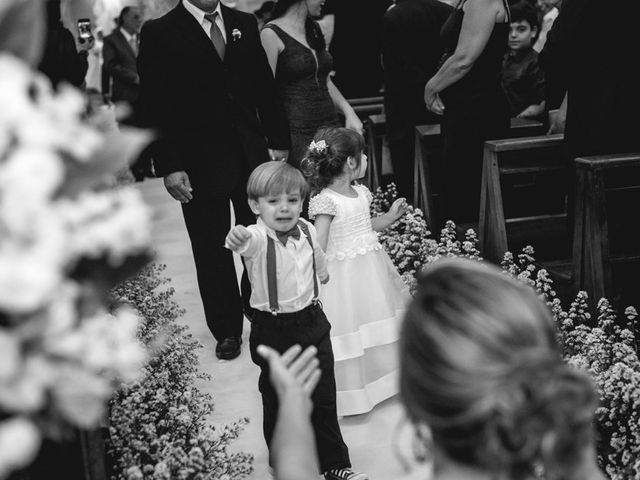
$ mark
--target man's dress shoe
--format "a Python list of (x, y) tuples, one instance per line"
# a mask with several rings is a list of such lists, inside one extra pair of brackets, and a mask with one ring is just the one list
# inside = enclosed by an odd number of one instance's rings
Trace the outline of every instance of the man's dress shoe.
[(241, 351), (241, 347), (242, 339), (239, 337), (228, 337), (219, 342), (216, 347), (216, 356), (220, 359), (226, 360), (230, 360), (235, 358), (240, 355)]

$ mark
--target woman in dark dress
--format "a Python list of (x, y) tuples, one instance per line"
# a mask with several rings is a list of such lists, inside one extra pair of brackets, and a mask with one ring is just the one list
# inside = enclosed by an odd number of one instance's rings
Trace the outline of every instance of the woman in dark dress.
[(362, 133), (362, 123), (351, 107), (332, 82), (329, 74), (332, 68), (332, 59), (319, 26), (313, 19), (320, 16), (323, 0), (278, 0), (272, 14), (272, 19), (262, 30), (261, 39), (274, 75), (288, 117), (291, 134), (292, 146), (288, 161), (298, 168), (314, 135), (319, 128), (329, 126), (342, 126), (338, 116), (338, 110), (344, 115), (347, 127)]
[(509, 106), (501, 88), (501, 70), (502, 60), (507, 50), (509, 29), (509, 11), (505, 0), (461, 0), (441, 29), (441, 38), (445, 47), (445, 59), (437, 73), (430, 79), (425, 88), (425, 102), (430, 111), (443, 115), (442, 127), (443, 141), (443, 180), (441, 188), (445, 206), (445, 219), (452, 219), (458, 223), (474, 222), (478, 220), (483, 150), (485, 140), (503, 138), (509, 129)]

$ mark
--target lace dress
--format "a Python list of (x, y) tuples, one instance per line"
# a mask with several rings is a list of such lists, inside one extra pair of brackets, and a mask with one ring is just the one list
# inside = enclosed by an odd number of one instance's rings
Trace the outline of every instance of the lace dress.
[(397, 393), (398, 389), (397, 375), (398, 371), (397, 344), (399, 329), (410, 295), (390, 259), (378, 241), (376, 233), (372, 229), (369, 209), (371, 194), (365, 186), (354, 186), (358, 197), (348, 197), (326, 188), (310, 200), (309, 217), (313, 219), (320, 214), (333, 215), (326, 252), (330, 279), (321, 291), (320, 298), (327, 317), (332, 326), (331, 335), (335, 361), (338, 414), (342, 416), (360, 414), (370, 411), (375, 405)]

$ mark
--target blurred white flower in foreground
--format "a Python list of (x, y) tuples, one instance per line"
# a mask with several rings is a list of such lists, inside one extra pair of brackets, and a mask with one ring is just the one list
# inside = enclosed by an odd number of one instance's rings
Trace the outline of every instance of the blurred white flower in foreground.
[(131, 187), (116, 187), (113, 177), (146, 142), (148, 136), (133, 130), (103, 132), (84, 117), (85, 102), (82, 95), (69, 86), (54, 92), (46, 79), (13, 57), (0, 53), (0, 251), (0, 414), (0, 479), (28, 463), (35, 457), (43, 436), (56, 434), (70, 427), (93, 428), (103, 420), (106, 406), (120, 382), (136, 380), (144, 364), (146, 353), (136, 337), (138, 318), (136, 312), (126, 308), (111, 313), (107, 304), (108, 290), (149, 259), (150, 215), (138, 192)]

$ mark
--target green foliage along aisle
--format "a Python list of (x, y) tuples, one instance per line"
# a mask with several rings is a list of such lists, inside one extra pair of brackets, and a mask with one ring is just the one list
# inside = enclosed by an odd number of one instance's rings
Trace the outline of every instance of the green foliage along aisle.
[[(563, 346), (563, 354), (566, 361), (577, 368), (585, 370), (591, 375), (599, 393), (600, 403), (595, 415), (595, 425), (598, 435), (598, 458), (600, 465), (611, 480), (640, 480), (640, 361), (638, 354), (640, 343), (637, 328), (637, 311), (631, 306), (621, 315), (616, 313), (605, 298), (598, 301), (596, 322), (591, 321), (587, 294), (581, 291), (565, 312), (547, 271), (536, 266), (533, 247), (526, 247), (518, 256), (506, 252), (502, 266), (505, 272), (535, 289), (551, 310), (557, 322), (559, 340)], [(433, 239), (420, 210), (411, 208), (408, 214), (378, 236), (380, 241), (411, 288), (415, 288), (415, 274), (441, 257), (464, 257), (477, 260), (481, 259), (477, 246), (478, 241), (475, 232), (468, 230), (463, 241), (457, 239), (455, 225), (448, 221), (438, 240)], [(372, 216), (386, 211), (398, 194), (392, 185), (385, 190), (377, 189), (372, 204)]]
[(225, 480), (246, 478), (252, 471), (253, 456), (242, 453), (230, 453), (227, 448), (238, 436), (248, 420), (242, 419), (218, 432), (207, 421), (214, 408), (211, 396), (200, 391), (195, 384), (199, 380), (211, 380), (209, 376), (198, 371), (197, 349), (202, 347), (188, 332), (188, 327), (179, 325), (176, 321), (184, 312), (172, 299), (174, 289), (165, 287), (169, 280), (161, 276), (165, 266), (152, 265), (137, 276), (123, 283), (112, 292), (116, 300), (129, 303), (139, 311), (142, 321), (137, 336), (155, 353), (144, 371), (142, 380), (122, 388), (111, 403), (109, 453), (113, 466), (112, 478), (119, 480), (140, 480), (144, 479), (163, 480)]

